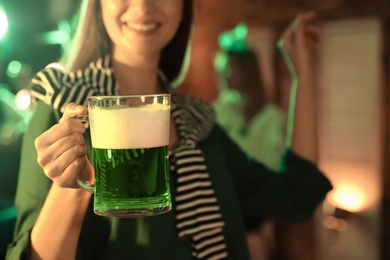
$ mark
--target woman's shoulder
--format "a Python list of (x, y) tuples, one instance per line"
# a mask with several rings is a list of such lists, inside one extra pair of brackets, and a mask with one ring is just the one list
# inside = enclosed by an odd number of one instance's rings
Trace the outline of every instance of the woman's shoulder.
[(285, 118), (285, 116), (286, 112), (281, 109), (280, 107), (275, 104), (268, 104), (261, 110), (260, 114), (263, 114), (265, 116), (273, 116), (271, 117), (277, 116), (279, 118)]
[(32, 97), (35, 99), (53, 107), (62, 113), (68, 103), (73, 102), (83, 105), (86, 105), (88, 96), (99, 94), (106, 95), (111, 95), (117, 93), (117, 87), (113, 76), (112, 69), (104, 65), (104, 60), (100, 59), (95, 62), (91, 62), (86, 68), (73, 72), (66, 72), (62, 67), (50, 65), (35, 74), (31, 82), (30, 88)]
[(286, 113), (277, 106), (273, 104), (270, 104), (265, 106), (262, 110), (257, 113), (253, 119), (252, 124), (252, 128), (261, 128), (268, 125), (272, 125), (277, 127), (281, 127), (285, 124), (286, 118)]
[(189, 95), (181, 94), (175, 91), (171, 92), (172, 98), (172, 104), (173, 110), (177, 109), (186, 111), (190, 117), (196, 118), (203, 121), (207, 120), (210, 124), (215, 122), (215, 111), (213, 106), (207, 102), (200, 98), (195, 96)]
[(198, 142), (208, 137), (212, 129), (215, 124), (215, 113), (214, 109), (211, 105), (199, 98), (193, 96), (180, 94), (172, 91), (172, 103), (171, 112), (172, 118), (175, 124), (179, 126), (178, 128), (181, 132), (180, 134), (182, 138), (193, 139), (193, 141)]

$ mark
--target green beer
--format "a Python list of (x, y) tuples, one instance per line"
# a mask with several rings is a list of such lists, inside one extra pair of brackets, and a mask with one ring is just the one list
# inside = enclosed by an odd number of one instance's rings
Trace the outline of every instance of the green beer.
[(171, 202), (169, 186), (168, 151), (168, 146), (140, 149), (103, 149), (93, 148), (93, 155), (95, 170), (95, 188), (100, 191), (95, 195), (95, 214), (122, 217), (130, 214), (134, 217), (161, 214), (171, 209)]
[(90, 97), (88, 106), (91, 135), (93, 162), (95, 173), (95, 184), (89, 187), (94, 191), (94, 212), (99, 215), (113, 217), (140, 217), (160, 214), (170, 211), (172, 206), (169, 182), (169, 160), (168, 156), (170, 109), (170, 97), (167, 93), (166, 94), (150, 95)]

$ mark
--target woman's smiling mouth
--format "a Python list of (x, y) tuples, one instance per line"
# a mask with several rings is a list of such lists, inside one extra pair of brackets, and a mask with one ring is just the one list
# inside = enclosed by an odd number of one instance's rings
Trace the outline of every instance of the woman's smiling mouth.
[(147, 33), (155, 31), (160, 25), (160, 23), (153, 22), (143, 23), (126, 22), (125, 25), (129, 28), (138, 32), (145, 33)]

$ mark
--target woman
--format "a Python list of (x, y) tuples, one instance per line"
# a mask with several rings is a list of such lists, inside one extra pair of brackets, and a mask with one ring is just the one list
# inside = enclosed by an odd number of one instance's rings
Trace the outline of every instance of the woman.
[(260, 67), (255, 52), (248, 47), (242, 50), (226, 49), (221, 45), (222, 50), (217, 53), (214, 63), (219, 80), (220, 91), (217, 99), (213, 104), (216, 111), (216, 115), (217, 121), (221, 126), (238, 145), (247, 153), (255, 159), (261, 162), (271, 169), (277, 170), (280, 157), (284, 149), (285, 123), (286, 118), (284, 112), (272, 101), (268, 97), (265, 92), (266, 89), (259, 74)]
[[(214, 59), (214, 65), (218, 78), (218, 84), (220, 88), (219, 96), (213, 104), (216, 111), (216, 122), (224, 129), (234, 142), (238, 144), (243, 151), (256, 160), (261, 162), (270, 169), (277, 170), (284, 148), (285, 124), (285, 115), (272, 99), (271, 93), (267, 93), (268, 88), (264, 85), (263, 78), (260, 72), (260, 65), (256, 54), (248, 44), (248, 27), (241, 22), (234, 29), (222, 33), (219, 37), (219, 50)], [(247, 241), (251, 259), (256, 260), (273, 259), (275, 254), (274, 241), (274, 221), (265, 219), (262, 223), (257, 222), (255, 227), (248, 226)]]
[[(248, 42), (248, 30), (246, 24), (240, 23), (234, 29), (222, 33), (219, 37), (219, 43), (220, 49), (214, 59), (214, 66), (219, 79), (220, 93), (217, 100), (213, 104), (216, 111), (216, 118), (218, 123), (229, 135), (248, 155), (261, 162), (269, 168), (278, 171), (279, 162), (285, 148), (289, 146), (289, 143), (285, 144), (286, 128), (286, 115), (274, 99), (270, 88), (265, 86), (260, 71), (260, 65), (256, 54), (251, 48)], [(319, 42), (319, 31), (308, 23), (315, 18), (315, 13), (307, 13), (300, 16), (300, 22), (305, 27), (304, 31), (296, 31), (293, 35), (289, 29), (279, 42), (283, 56), (287, 47), (280, 43), (287, 40), (287, 46), (295, 54), (293, 63), (299, 70), (300, 75), (296, 74), (292, 67), (290, 73), (295, 84), (298, 78), (302, 79), (299, 88), (298, 96), (307, 95), (305, 99), (300, 98), (299, 107), (304, 107), (309, 111), (315, 111), (316, 92), (312, 91), (316, 88), (315, 79), (314, 52)], [(249, 249), (252, 259), (271, 259), (275, 253), (273, 231), (274, 221), (268, 220), (255, 227), (248, 227), (249, 231), (247, 237)], [(314, 140), (308, 146), (313, 151), (307, 153), (315, 164), (316, 162), (316, 137), (312, 127), (318, 124), (314, 118), (306, 123), (307, 140)], [(291, 66), (292, 62), (285, 54), (286, 63)], [(290, 102), (294, 102), (294, 94)], [(292, 89), (298, 87), (293, 84)], [(297, 49), (301, 50), (298, 54)]]
[[(177, 95), (168, 87), (168, 82), (176, 78), (180, 70), (188, 40), (191, 23), (192, 2), (188, 0), (152, 0), (148, 1), (96, 0), (86, 0), (82, 6), (78, 33), (71, 51), (65, 55), (66, 73), (50, 68), (38, 73), (33, 81), (33, 94), (39, 101), (24, 141), (19, 184), (16, 199), (18, 214), (14, 242), (9, 246), (7, 259), (224, 259), (248, 259), (245, 237), (244, 218), (256, 219), (266, 215), (290, 219), (304, 219), (309, 217), (317, 205), (331, 188), (330, 184), (314, 165), (300, 158), (293, 152), (286, 153), (286, 173), (277, 176), (260, 164), (248, 159), (214, 122), (214, 114), (212, 108), (198, 100)], [(94, 215), (91, 206), (91, 194), (79, 188), (76, 182), (76, 178), (93, 179), (93, 169), (87, 157), (87, 148), (90, 144), (89, 134), (81, 123), (67, 120), (71, 115), (86, 115), (85, 99), (87, 95), (136, 94), (163, 93), (172, 92), (172, 123), (169, 146), (171, 151), (171, 184), (174, 198), (178, 184), (175, 180), (183, 150), (198, 161), (197, 166), (205, 166), (201, 180), (212, 184), (205, 188), (211, 193), (200, 195), (216, 201), (212, 206), (211, 216), (219, 216), (203, 223), (199, 212), (206, 208), (201, 204), (193, 210), (193, 230), (181, 229), (176, 226), (181, 220), (178, 216), (184, 212), (177, 209), (178, 200), (171, 212), (155, 217), (132, 219), (104, 218)], [(194, 193), (205, 191), (195, 185)]]

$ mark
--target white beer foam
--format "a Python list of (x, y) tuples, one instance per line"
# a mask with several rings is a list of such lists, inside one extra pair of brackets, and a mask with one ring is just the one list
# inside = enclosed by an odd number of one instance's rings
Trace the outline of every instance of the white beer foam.
[(160, 104), (154, 104), (141, 107), (129, 107), (117, 109), (113, 109), (95, 108), (89, 111), (92, 147), (106, 149), (124, 149), (147, 148), (165, 146), (169, 144), (169, 134), (170, 112), (169, 106)]

